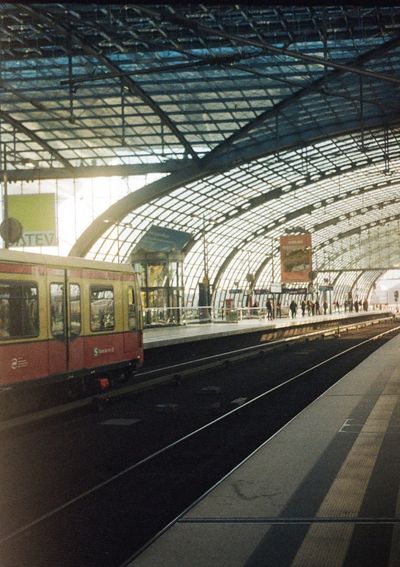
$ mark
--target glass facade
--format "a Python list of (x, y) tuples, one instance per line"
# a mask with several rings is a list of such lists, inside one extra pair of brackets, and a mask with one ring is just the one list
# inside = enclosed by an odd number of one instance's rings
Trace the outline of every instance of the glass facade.
[(172, 325), (180, 324), (184, 322), (181, 308), (185, 307), (184, 296), (183, 267), (183, 257), (179, 254), (172, 254), (148, 253), (142, 256), (136, 254), (132, 257), (133, 267), (139, 278), (142, 304), (145, 312), (144, 324), (148, 326), (161, 325), (169, 324)]
[[(151, 309), (177, 306), (198, 307), (202, 280), (209, 279), (212, 304), (221, 308), (228, 298), (245, 307), (251, 292), (247, 275), (254, 274), (253, 289), (265, 289), (280, 280), (279, 236), (287, 234), (311, 233), (316, 284), (335, 276), (335, 292), (341, 297), (356, 286), (368, 294), (373, 280), (400, 262), (394, 235), (399, 232), (400, 212), (400, 162), (398, 89), (400, 83), (399, 6), (283, 6), (153, 5), (42, 4), (38, 5), (3, 3), (0, 8), (0, 44), (1, 170), (7, 170), (9, 195), (55, 192), (59, 246), (53, 249), (42, 247), (36, 251), (78, 255), (112, 262), (129, 262), (133, 250), (152, 225), (185, 232), (193, 236), (183, 250), (183, 264), (148, 265), (142, 274), (145, 300)], [(243, 290), (231, 297), (230, 290)]]

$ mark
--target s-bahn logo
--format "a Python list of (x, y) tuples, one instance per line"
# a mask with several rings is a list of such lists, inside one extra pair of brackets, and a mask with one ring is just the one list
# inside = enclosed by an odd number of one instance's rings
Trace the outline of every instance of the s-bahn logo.
[(27, 367), (28, 365), (28, 361), (22, 357), (16, 357), (12, 359), (11, 360), (11, 369), (14, 370), (18, 369), (19, 368)]
[(110, 347), (103, 348), (95, 347), (93, 349), (93, 356), (96, 357), (100, 356), (104, 354), (114, 353), (114, 347), (112, 346)]

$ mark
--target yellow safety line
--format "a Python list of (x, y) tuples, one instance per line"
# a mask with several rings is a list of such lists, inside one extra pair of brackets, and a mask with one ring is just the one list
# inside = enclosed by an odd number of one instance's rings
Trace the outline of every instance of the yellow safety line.
[[(400, 388), (400, 373), (395, 366), (384, 390), (375, 405), (361, 430), (331, 487), (325, 497), (315, 517), (335, 517), (352, 518), (357, 517), (362, 504), (373, 469), (393, 412), (399, 400)], [(345, 523), (332, 525), (320, 524), (316, 523), (310, 526), (306, 536), (293, 561), (292, 567), (339, 567), (343, 565), (353, 532), (354, 524)], [(389, 372), (386, 368), (385, 375)]]

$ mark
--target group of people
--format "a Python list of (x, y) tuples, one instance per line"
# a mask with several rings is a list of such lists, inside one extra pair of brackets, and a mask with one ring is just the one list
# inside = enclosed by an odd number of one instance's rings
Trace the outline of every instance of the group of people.
[[(352, 312), (353, 310), (357, 312), (362, 311), (360, 310), (368, 311), (368, 303), (367, 299), (362, 300), (364, 301), (358, 300), (353, 301), (351, 300), (346, 300), (344, 303), (344, 310), (345, 312), (349, 311)], [(338, 311), (340, 306), (338, 304)]]
[[(308, 316), (320, 315), (322, 314), (326, 315), (329, 307), (325, 298), (322, 303), (322, 309), (319, 301), (317, 298), (315, 301), (303, 299), (300, 305), (303, 318), (307, 312)], [(344, 311), (354, 311), (358, 312), (362, 310), (368, 311), (368, 302), (365, 298), (364, 301), (358, 301), (346, 300), (344, 303)], [(294, 319), (297, 315), (298, 305), (293, 298), (289, 306), (291, 317)], [(333, 303), (333, 309), (340, 312), (340, 304), (336, 299)]]
[[(300, 305), (301, 309), (302, 316), (304, 317), (307, 311), (307, 316), (322, 315), (320, 302), (317, 298), (315, 302), (311, 300), (307, 300), (303, 299)], [(296, 318), (297, 314), (298, 305), (293, 298), (289, 306), (290, 311), (292, 319)], [(322, 306), (323, 314), (326, 314), (328, 309), (328, 304), (326, 300), (323, 300)]]
[[(304, 298), (299, 305), (294, 298), (289, 305), (289, 310), (291, 318), (294, 319), (297, 317), (298, 309), (300, 307), (302, 316), (308, 315), (309, 317), (317, 315), (327, 314), (329, 307), (328, 301), (324, 298), (321, 303), (318, 298), (314, 300)], [(342, 306), (336, 298), (332, 303), (330, 312), (334, 311), (339, 312), (343, 306), (344, 312), (351, 311), (359, 312), (360, 310), (368, 311), (368, 302), (366, 298), (363, 301), (347, 299)], [(282, 316), (281, 303), (279, 299), (274, 306), (272, 301), (268, 298), (265, 305), (267, 317), (267, 319), (271, 319)], [(259, 306), (258, 302), (254, 302), (253, 309), (258, 310)], [(259, 313), (255, 310), (255, 314)]]

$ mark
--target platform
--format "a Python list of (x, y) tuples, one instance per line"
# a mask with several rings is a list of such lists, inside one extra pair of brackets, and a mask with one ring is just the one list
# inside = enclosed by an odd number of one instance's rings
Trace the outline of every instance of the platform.
[(400, 336), (396, 336), (381, 347), (310, 405), (248, 458), (187, 512), (137, 558), (129, 563), (129, 567), (337, 567), (396, 566), (400, 564)]
[(144, 348), (146, 349), (186, 342), (190, 342), (203, 340), (207, 338), (214, 338), (260, 331), (292, 327), (313, 323), (320, 323), (325, 321), (340, 320), (351, 318), (365, 317), (369, 314), (380, 314), (384, 315), (387, 311), (371, 310), (367, 312), (363, 311), (359, 312), (336, 312), (329, 315), (304, 316), (298, 315), (296, 319), (285, 317), (269, 320), (265, 318), (244, 319), (237, 322), (202, 323), (183, 326), (170, 326), (149, 328), (145, 328), (144, 333)]

